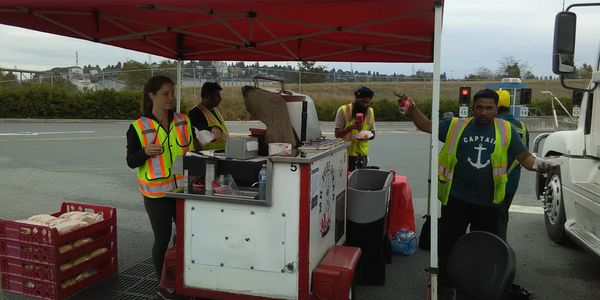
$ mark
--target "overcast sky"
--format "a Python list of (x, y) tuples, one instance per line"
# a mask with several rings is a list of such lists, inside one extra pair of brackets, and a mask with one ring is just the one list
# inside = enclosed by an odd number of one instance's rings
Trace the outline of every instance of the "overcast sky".
[[(445, 0), (442, 40), (442, 70), (450, 78), (462, 78), (467, 74), (475, 72), (482, 66), (496, 72), (503, 57), (511, 57), (530, 66), (532, 72), (537, 75), (551, 75), (551, 58), (554, 17), (563, 7), (563, 0)], [(130, 59), (157, 62), (164, 58), (137, 52), (90, 42), (7, 26), (0, 25), (0, 67), (34, 70), (43, 70), (58, 66), (75, 65), (75, 51), (79, 52), (79, 65), (100, 65), (101, 67)], [(576, 52), (576, 64), (588, 63), (595, 66), (600, 48), (600, 35), (597, 30), (600, 26), (600, 7), (574, 9), (578, 16)], [(431, 64), (335, 63), (319, 63), (330, 68), (341, 68), (345, 70), (371, 71), (388, 74), (399, 73), (408, 74), (421, 69), (428, 71), (434, 70)], [(576, 1), (566, 1), (566, 7)], [(581, 2), (599, 2), (597, 1), (577, 1)], [(295, 62), (287, 63), (296, 66)]]

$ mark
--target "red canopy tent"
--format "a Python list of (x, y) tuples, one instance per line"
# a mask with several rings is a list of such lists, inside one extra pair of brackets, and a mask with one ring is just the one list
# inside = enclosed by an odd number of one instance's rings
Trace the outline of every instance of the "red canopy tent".
[(48, 0), (14, 0), (0, 2), (0, 23), (97, 42), (174, 59), (192, 60), (261, 61), (292, 61), (296, 60), (317, 61), (392, 62), (433, 62), (434, 5), (442, 1), (427, 0), (409, 1), (405, 0), (379, 1), (302, 0), (298, 1), (265, 0), (257, 1), (235, 0), (208, 0), (200, 1), (186, 0), (164, 1), (119, 0), (97, 1), (71, 0), (56, 1)]
[[(437, 167), (440, 60), (440, 49), (443, 0), (256, 0), (175, 0), (171, 1), (147, 0), (0, 0), (0, 23), (111, 45), (179, 60), (256, 61), (339, 61), (362, 62), (434, 62), (432, 106), (431, 165)], [(437, 184), (431, 184), (430, 189), (431, 237), (431, 268), (437, 268)], [(436, 300), (436, 272), (431, 275), (432, 295)], [(437, 168), (433, 167), (429, 178), (437, 178)]]

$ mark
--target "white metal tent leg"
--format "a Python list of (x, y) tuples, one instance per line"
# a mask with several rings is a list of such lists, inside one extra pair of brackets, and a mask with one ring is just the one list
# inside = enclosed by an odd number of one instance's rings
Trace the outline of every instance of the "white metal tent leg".
[[(430, 186), (429, 201), (431, 224), (430, 228), (431, 232), (430, 239), (430, 268), (437, 271), (438, 265), (438, 210), (439, 202), (437, 198), (438, 143), (439, 119), (440, 83), (440, 77), (441, 73), (440, 66), (441, 39), (442, 27), (442, 7), (440, 3), (435, 8), (434, 43), (434, 49), (433, 58), (434, 66), (433, 71), (432, 114), (431, 112), (432, 127), (430, 139), (431, 143), (431, 151)], [(431, 300), (437, 300), (437, 272), (431, 272)]]
[(182, 60), (178, 60), (177, 63), (177, 83), (176, 102), (176, 112), (180, 114), (181, 107), (181, 103), (182, 73)]

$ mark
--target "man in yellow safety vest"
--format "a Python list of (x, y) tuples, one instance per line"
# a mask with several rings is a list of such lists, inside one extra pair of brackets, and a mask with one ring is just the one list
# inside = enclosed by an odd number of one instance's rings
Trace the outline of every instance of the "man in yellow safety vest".
[(201, 102), (188, 112), (188, 116), (194, 129), (198, 143), (199, 149), (204, 150), (224, 150), (226, 139), (228, 135), (228, 130), (224, 120), (221, 114), (217, 108), (222, 99), (221, 94), (222, 89), (218, 83), (214, 82), (205, 82), (202, 87), (201, 92)]
[[(528, 170), (545, 171), (555, 166), (554, 162), (536, 157), (529, 152), (509, 122), (497, 118), (498, 94), (491, 89), (484, 89), (475, 94), (473, 108), (474, 117), (464, 118), (455, 118), (440, 121), (438, 139), (444, 143), (438, 158), (438, 198), (443, 204), (439, 227), (439, 282), (441, 299), (452, 297), (452, 286), (448, 281), (446, 270), (449, 254), (457, 240), (464, 234), (469, 226), (471, 231), (477, 230), (490, 232), (504, 238), (500, 225), (505, 213), (502, 203), (505, 197), (507, 180), (508, 162), (515, 159)], [(421, 113), (412, 100), (408, 98), (409, 104), (408, 115), (419, 130), (431, 133), (431, 121)]]
[(335, 120), (335, 137), (351, 142), (348, 152), (349, 159), (348, 162), (348, 170), (352, 171), (357, 167), (365, 167), (368, 163), (368, 152), (369, 148), (368, 141), (375, 139), (375, 131), (374, 114), (373, 109), (369, 106), (374, 94), (372, 90), (365, 86), (361, 86), (354, 90), (355, 102), (346, 104), (338, 108)]
[[(510, 122), (511, 125), (517, 132), (524, 145), (528, 148), (529, 146), (529, 133), (524, 122), (515, 119), (513, 115), (510, 111), (510, 93), (505, 90), (498, 90), (497, 92), (499, 96), (498, 107), (498, 117)], [(503, 203), (506, 213), (505, 215), (506, 219), (502, 220), (501, 224), (504, 236), (506, 236), (507, 226), (509, 216), (508, 211), (518, 188), (519, 181), (520, 179), (521, 167), (518, 161), (513, 159), (513, 160), (508, 161), (508, 180), (506, 190), (506, 194)]]

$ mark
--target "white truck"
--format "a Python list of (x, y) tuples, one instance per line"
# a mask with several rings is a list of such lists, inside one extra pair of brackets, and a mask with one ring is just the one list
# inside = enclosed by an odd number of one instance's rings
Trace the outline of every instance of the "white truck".
[(575, 72), (574, 58), (576, 23), (576, 14), (568, 10), (572, 8), (586, 6), (600, 6), (600, 3), (572, 4), (564, 11), (557, 14), (554, 33), (553, 72), (560, 75), (562, 85), (566, 88), (583, 92), (580, 115), (576, 129), (542, 134), (535, 139), (533, 151), (540, 157), (556, 157), (562, 164), (551, 172), (537, 175), (536, 190), (538, 198), (543, 201), (545, 223), (548, 235), (555, 243), (562, 244), (573, 240), (600, 257), (600, 98), (600, 82), (599, 59), (587, 88), (576, 88), (569, 86), (564, 77)]

